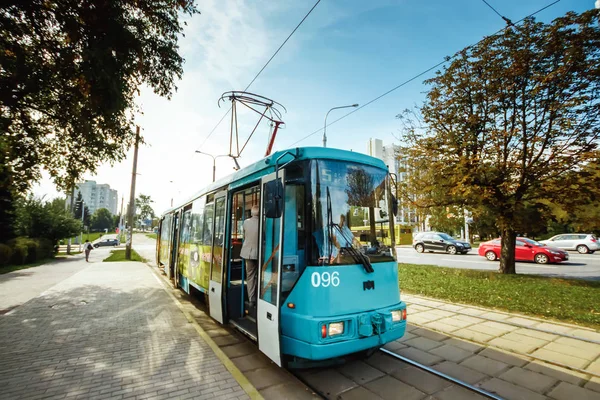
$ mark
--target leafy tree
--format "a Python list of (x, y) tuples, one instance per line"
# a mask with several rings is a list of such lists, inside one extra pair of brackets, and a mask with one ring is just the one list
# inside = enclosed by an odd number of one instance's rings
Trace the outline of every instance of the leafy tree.
[(140, 194), (136, 201), (136, 219), (139, 225), (140, 223), (148, 219), (152, 219), (155, 217), (155, 213), (150, 204), (154, 202), (149, 195)]
[(54, 243), (61, 239), (74, 236), (81, 231), (81, 222), (73, 217), (71, 213), (65, 206), (65, 201), (62, 199), (57, 199), (47, 202), (33, 196), (19, 199), (16, 203), (16, 211), (15, 230), (17, 235), (33, 238), (45, 238), (50, 240)]
[[(13, 177), (12, 175), (5, 165), (0, 164), (0, 243), (4, 242), (14, 237), (14, 227), (13, 227), (15, 216), (15, 200), (17, 197), (12, 181)], [(2, 146), (0, 141), (0, 148)]]
[(580, 190), (577, 197), (569, 201), (549, 202), (545, 202), (548, 207), (551, 211), (553, 218), (549, 226), (549, 231), (552, 235), (568, 232), (584, 232), (588, 233), (592, 232), (600, 234), (600, 206), (594, 185), (597, 185), (600, 180), (600, 158), (584, 165), (579, 171), (571, 172), (573, 182)]
[(432, 207), (429, 211), (430, 218), (429, 223), (432, 229), (438, 231), (442, 231), (454, 235), (461, 232), (461, 230), (464, 226), (464, 211), (459, 207), (454, 206), (450, 207)]
[(115, 228), (119, 226), (121, 215), (119, 214), (117, 214), (113, 216), (113, 227)]
[(406, 130), (414, 165), (429, 172), (420, 177), (423, 188), (437, 188), (445, 193), (449, 202), (483, 207), (496, 220), (502, 236), (500, 272), (515, 273), (515, 241), (517, 232), (522, 229), (521, 221), (531, 209), (541, 209), (544, 200), (563, 205), (580, 197), (583, 189), (597, 193), (600, 186), (583, 167), (591, 160), (598, 157), (597, 148), (600, 135), (600, 10), (593, 10), (580, 14), (570, 12), (548, 24), (539, 23), (530, 17), (520, 26), (510, 26), (500, 34), (488, 37), (476, 45), (465, 49), (456, 54), (445, 69), (426, 82), (432, 86), (421, 109), (422, 121), (415, 122), (416, 129)]
[(92, 217), (92, 229), (97, 230), (111, 230), (114, 228), (113, 219), (112, 215), (108, 209), (104, 208), (100, 208), (95, 211)]
[(94, 172), (101, 162), (121, 160), (134, 141), (133, 116), (136, 111), (135, 99), (141, 85), (149, 85), (158, 95), (170, 97), (175, 87), (175, 80), (181, 77), (183, 60), (178, 53), (178, 39), (183, 30), (181, 15), (193, 16), (197, 11), (194, 0), (162, 0), (158, 1), (136, 0), (7, 0), (0, 5), (0, 123), (0, 165), (15, 178), (7, 183), (22, 191), (40, 176), (40, 166), (46, 167), (61, 189), (69, 189), (85, 170)]

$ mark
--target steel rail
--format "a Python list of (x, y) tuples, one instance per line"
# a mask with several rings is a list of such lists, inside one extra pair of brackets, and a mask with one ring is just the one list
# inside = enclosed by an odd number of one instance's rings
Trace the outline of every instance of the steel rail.
[(469, 390), (486, 397), (491, 399), (498, 400), (505, 400), (504, 398), (497, 395), (484, 390), (452, 377), (446, 374), (412, 360), (383, 348), (381, 348), (380, 351), (392, 357), (400, 360), (411, 365), (449, 381)]
[[(484, 317), (458, 311), (452, 311), (444, 309), (439, 307), (435, 307), (425, 304), (413, 301), (409, 301), (408, 305), (412, 304), (430, 308), (435, 310), (446, 311), (452, 313), (473, 317), (492, 322), (495, 322), (517, 327), (560, 336), (573, 339), (582, 341), (594, 344), (600, 344), (600, 341), (590, 339), (568, 334), (540, 328), (533, 327), (518, 323)], [(561, 326), (569, 327), (567, 325), (561, 324)], [(446, 317), (439, 317), (442, 318), (448, 318)], [(545, 322), (544, 320), (539, 322)]]

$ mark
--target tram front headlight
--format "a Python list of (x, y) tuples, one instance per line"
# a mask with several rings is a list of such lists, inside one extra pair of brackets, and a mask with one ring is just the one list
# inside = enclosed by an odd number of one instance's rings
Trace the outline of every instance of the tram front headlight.
[(328, 326), (328, 336), (333, 336), (340, 335), (344, 333), (344, 323), (342, 322), (336, 322), (334, 323), (330, 323)]
[(402, 309), (404, 310), (395, 310), (391, 311), (392, 317), (392, 321), (395, 322), (399, 322), (406, 319), (406, 309)]

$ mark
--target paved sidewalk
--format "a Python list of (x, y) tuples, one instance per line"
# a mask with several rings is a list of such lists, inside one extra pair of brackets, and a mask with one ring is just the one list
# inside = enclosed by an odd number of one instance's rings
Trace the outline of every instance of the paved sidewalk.
[[(81, 270), (27, 303), (0, 317), (0, 399), (40, 399), (44, 398), (95, 399), (205, 399), (209, 398), (238, 399), (249, 398), (242, 388), (188, 321), (145, 264), (132, 262), (126, 263), (86, 263), (81, 259)], [(92, 252), (96, 262), (101, 253)], [(4, 289), (0, 282), (0, 292)]]
[[(426, 352), (431, 356), (450, 361), (458, 369), (463, 367), (495, 379), (487, 382), (482, 377), (476, 381), (486, 382), (481, 386), (489, 390), (495, 390), (507, 384), (558, 400), (600, 399), (600, 333), (592, 329), (569, 324), (553, 323), (544, 320), (477, 307), (450, 303), (425, 297), (403, 294), (402, 299), (408, 303), (408, 321), (415, 327), (399, 342), (414, 349), (408, 352)], [(519, 398), (509, 393), (505, 391), (504, 396), (508, 398)], [(523, 398), (533, 398), (531, 393)], [(447, 369), (457, 371), (449, 365)], [(416, 354), (425, 359), (423, 354)]]
[(40, 266), (16, 271), (0, 275), (0, 315), (10, 312), (13, 309), (25, 303), (58, 283), (83, 270), (87, 265), (81, 262), (83, 255), (76, 255), (63, 260), (56, 260)]

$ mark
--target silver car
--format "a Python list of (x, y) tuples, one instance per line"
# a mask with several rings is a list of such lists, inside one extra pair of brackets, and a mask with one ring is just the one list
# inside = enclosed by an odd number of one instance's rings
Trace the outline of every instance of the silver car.
[(595, 235), (591, 234), (569, 233), (571, 234), (563, 234), (554, 236), (547, 240), (540, 241), (540, 242), (553, 247), (568, 250), (576, 250), (580, 253), (584, 254), (588, 253), (591, 254), (600, 249), (600, 244)]

